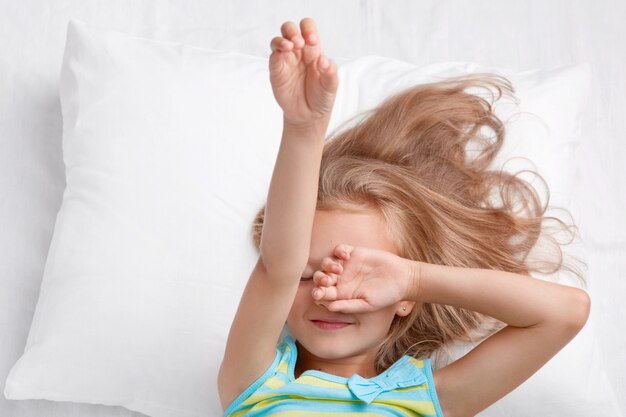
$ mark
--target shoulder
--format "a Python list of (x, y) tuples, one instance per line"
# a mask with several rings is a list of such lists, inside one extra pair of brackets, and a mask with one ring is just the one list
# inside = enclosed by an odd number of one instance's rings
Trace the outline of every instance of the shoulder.
[(424, 377), (430, 399), (433, 405), (437, 417), (455, 417), (448, 414), (444, 414), (440, 401), (440, 392), (442, 389), (442, 382), (439, 373), (433, 370), (432, 366), (432, 362), (430, 358), (417, 358), (409, 357), (408, 360), (411, 363), (421, 371)]
[(294, 340), (292, 336), (286, 335), (279, 340), (276, 346), (276, 355), (274, 360), (264, 373), (235, 398), (225, 410), (224, 416), (228, 416), (243, 408), (247, 408), (255, 403), (269, 391), (286, 384), (290, 381), (294, 369), (297, 356), (297, 348)]

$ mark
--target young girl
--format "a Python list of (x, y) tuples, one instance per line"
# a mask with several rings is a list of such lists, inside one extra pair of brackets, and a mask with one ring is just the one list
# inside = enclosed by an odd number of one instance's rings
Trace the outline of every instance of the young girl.
[[(472, 417), (520, 385), (574, 338), (587, 321), (591, 302), (585, 290), (532, 278), (528, 254), (542, 233), (542, 222), (548, 218), (533, 187), (513, 175), (486, 170), (504, 141), (504, 127), (484, 98), (463, 91), (469, 87), (494, 87), (501, 93), (514, 91), (505, 78), (484, 74), (413, 87), (384, 101), (369, 117), (325, 144), (325, 137), (338, 85), (337, 66), (324, 56), (314, 21), (305, 17), (298, 27), (290, 21), (281, 26), (282, 35), (271, 40), (270, 78), (275, 98), (283, 110), (284, 128), (266, 204), (255, 220), (255, 242), (260, 252), (232, 324), (218, 378), (219, 392), (225, 416), (351, 416), (357, 412), (375, 416), (416, 416)], [(442, 368), (433, 371), (429, 356), (446, 343), (458, 340), (473, 341), (469, 332), (482, 329), (489, 319), (504, 325), (467, 354)], [(485, 145), (477, 157), (469, 158), (465, 150), (469, 140)], [(567, 268), (559, 261), (543, 260), (544, 274)], [(479, 133), (486, 126), (496, 133), (493, 143)], [(500, 206), (491, 199), (494, 186), (500, 187)], [(286, 321), (290, 334), (280, 337)], [(522, 213), (514, 211), (521, 201)]]

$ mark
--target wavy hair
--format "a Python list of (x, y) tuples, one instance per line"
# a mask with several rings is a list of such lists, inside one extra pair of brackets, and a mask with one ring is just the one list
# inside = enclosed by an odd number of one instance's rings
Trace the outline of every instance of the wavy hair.
[[(377, 210), (383, 216), (400, 256), (417, 261), (460, 267), (495, 269), (531, 276), (532, 272), (552, 274), (560, 270), (570, 271), (586, 286), (585, 278), (577, 268), (564, 261), (561, 245), (572, 243), (578, 227), (546, 214), (549, 200), (549, 190), (545, 181), (537, 172), (525, 170), (515, 174), (489, 169), (505, 139), (505, 124), (495, 115), (493, 105), (505, 95), (515, 99), (514, 89), (509, 80), (497, 74), (479, 73), (413, 86), (389, 97), (375, 108), (358, 114), (343, 125), (363, 116), (355, 125), (336, 134), (326, 141), (321, 161), (317, 205), (317, 210), (350, 209)], [(430, 356), (437, 350), (454, 341), (476, 342), (504, 327), (505, 323), (477, 312), (443, 304), (423, 303), (405, 317), (396, 316), (385, 339), (380, 344), (376, 357), (375, 369), (381, 373), (406, 353), (417, 358)], [(544, 182), (548, 196), (543, 206), (536, 189), (518, 175), (530, 171)], [(253, 223), (254, 246), (259, 249), (265, 207), (261, 207)], [(529, 255), (541, 238), (553, 251), (542, 250), (532, 260)], [(568, 243), (559, 243), (554, 232), (566, 231), (571, 237)], [(472, 144), (479, 145), (473, 158), (467, 146)], [(478, 92), (487, 91), (489, 100), (479, 94), (466, 91), (473, 88)]]

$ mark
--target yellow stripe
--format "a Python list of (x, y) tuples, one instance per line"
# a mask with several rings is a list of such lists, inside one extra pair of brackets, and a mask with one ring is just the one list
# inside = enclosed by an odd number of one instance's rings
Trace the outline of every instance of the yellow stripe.
[(336, 389), (347, 390), (348, 389), (346, 385), (342, 383), (338, 383), (326, 380), (309, 375), (301, 375), (297, 380), (293, 381), (293, 383), (309, 385), (320, 387)]
[(408, 361), (415, 365), (415, 366), (419, 368), (423, 368), (424, 366), (424, 360), (422, 359), (416, 359), (412, 357), (409, 357)]
[(402, 411), (409, 410), (417, 411), (420, 416), (424, 414), (429, 415), (435, 415), (436, 413), (433, 403), (429, 400), (406, 400), (386, 398), (382, 399), (379, 401), (375, 400), (371, 403), (377, 403), (387, 405), (391, 407), (398, 406)]
[[(419, 412), (416, 410), (408, 409), (404, 407), (396, 406), (395, 406), (391, 404), (387, 404), (386, 401), (384, 405), (391, 409), (394, 409), (401, 413), (402, 413), (408, 417), (425, 417), (425, 415), (423, 411)], [(376, 399), (373, 403), (377, 403)]]
[(269, 388), (274, 389), (279, 388), (285, 385), (285, 381), (284, 381), (279, 378), (275, 377), (272, 377), (267, 379), (266, 381), (263, 385), (268, 387)]
[[(271, 391), (266, 391), (261, 393), (257, 392), (256, 392), (243, 402), (242, 402), (240, 406), (249, 405), (253, 405), (264, 400), (274, 398), (276, 395), (276, 393)], [(287, 395), (291, 395), (289, 394), (284, 394)]]
[(288, 362), (285, 360), (281, 360), (281, 361), (278, 366), (277, 371), (282, 373), (286, 375), (288, 374)]

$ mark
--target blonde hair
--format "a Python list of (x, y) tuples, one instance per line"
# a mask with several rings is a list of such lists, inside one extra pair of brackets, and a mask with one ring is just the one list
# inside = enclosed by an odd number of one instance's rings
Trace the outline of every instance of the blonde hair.
[[(494, 74), (483, 73), (445, 79), (441, 81), (413, 86), (384, 100), (378, 107), (362, 113), (368, 116), (326, 142), (321, 160), (317, 210), (328, 210), (359, 207), (376, 210), (383, 215), (400, 256), (417, 261), (461, 267), (494, 269), (528, 275), (532, 272), (551, 274), (562, 269), (571, 272), (585, 284), (585, 279), (577, 269), (564, 262), (560, 244), (552, 235), (551, 230), (564, 230), (574, 239), (577, 227), (545, 214), (550, 195), (543, 206), (535, 188), (515, 174), (487, 169), (501, 148), (505, 135), (504, 123), (494, 114), (493, 104), (505, 94), (513, 97), (514, 90), (507, 78)], [(447, 305), (424, 303), (405, 317), (396, 316), (378, 350), (375, 367), (379, 374), (405, 354), (418, 358), (427, 357), (447, 343), (455, 341), (476, 342), (472, 334), (481, 339), (504, 327), (502, 322), (477, 312)], [(557, 253), (543, 252), (533, 263), (528, 255), (541, 237), (545, 238)], [(259, 249), (265, 206), (258, 213), (253, 224), (254, 245)], [(466, 147), (470, 142), (482, 145), (477, 157), (469, 158)], [(490, 92), (491, 102), (477, 94), (466, 92), (468, 88), (483, 88)], [(483, 134), (484, 127), (495, 133), (490, 137)], [(550, 221), (557, 222), (554, 229), (545, 224)], [(494, 190), (499, 196), (499, 202), (493, 202)], [(492, 88), (499, 92), (495, 100)], [(538, 173), (531, 171), (545, 182)]]

